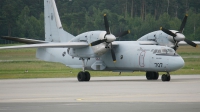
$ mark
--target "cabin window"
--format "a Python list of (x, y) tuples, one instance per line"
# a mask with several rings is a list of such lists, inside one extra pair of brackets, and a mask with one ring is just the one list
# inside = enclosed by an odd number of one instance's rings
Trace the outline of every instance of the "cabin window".
[(160, 51), (159, 49), (157, 53), (161, 53), (161, 49)]

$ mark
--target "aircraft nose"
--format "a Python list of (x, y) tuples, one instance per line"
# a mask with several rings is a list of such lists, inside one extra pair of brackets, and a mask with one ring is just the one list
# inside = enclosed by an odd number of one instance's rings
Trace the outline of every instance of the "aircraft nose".
[(179, 69), (183, 67), (185, 64), (184, 59), (183, 61), (182, 57), (178, 56), (180, 57), (175, 57), (170, 59), (172, 60), (169, 60), (169, 65), (168, 63), (169, 71), (174, 71)]

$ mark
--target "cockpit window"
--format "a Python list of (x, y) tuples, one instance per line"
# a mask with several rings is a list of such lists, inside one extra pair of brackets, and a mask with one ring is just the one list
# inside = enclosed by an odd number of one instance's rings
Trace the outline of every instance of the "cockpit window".
[(162, 49), (162, 53), (174, 53), (176, 52), (172, 49)]
[(167, 53), (167, 50), (166, 49), (162, 49), (162, 53)]
[(176, 52), (172, 49), (153, 49), (150, 51), (154, 53), (153, 54), (159, 53), (157, 54), (165, 53), (166, 54), (170, 53), (174, 53)]
[(168, 52), (173, 52), (173, 50), (171, 49), (167, 49)]
[(157, 49), (155, 49), (153, 53), (155, 54), (157, 51)]

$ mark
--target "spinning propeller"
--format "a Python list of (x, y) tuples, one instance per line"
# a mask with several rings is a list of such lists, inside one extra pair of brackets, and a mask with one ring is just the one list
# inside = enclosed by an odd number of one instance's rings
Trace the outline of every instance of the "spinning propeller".
[[(116, 40), (116, 38), (118, 38), (126, 35), (130, 33), (130, 30), (122, 32), (121, 32), (116, 36), (112, 34), (111, 34), (109, 25), (108, 20), (106, 14), (104, 14), (104, 21), (106, 33), (104, 36), (105, 37), (101, 40), (98, 40), (91, 43), (90, 46), (94, 46), (102, 43), (105, 42), (107, 43), (107, 46), (108, 46), (109, 43), (110, 45), (111, 53), (113, 61), (116, 62), (116, 58), (115, 53), (112, 47), (112, 42)], [(110, 48), (108, 47), (106, 47), (106, 48)]]
[(189, 45), (193, 46), (194, 47), (198, 47), (196, 46), (198, 45), (193, 42), (185, 38), (185, 35), (184, 37), (183, 32), (185, 25), (186, 24), (188, 15), (186, 14), (181, 24), (179, 31), (175, 32), (173, 32), (169, 30), (162, 27), (160, 27), (160, 31), (161, 30), (167, 34), (172, 36), (175, 43), (174, 50), (176, 51), (178, 46), (178, 42), (183, 41), (184, 41)]

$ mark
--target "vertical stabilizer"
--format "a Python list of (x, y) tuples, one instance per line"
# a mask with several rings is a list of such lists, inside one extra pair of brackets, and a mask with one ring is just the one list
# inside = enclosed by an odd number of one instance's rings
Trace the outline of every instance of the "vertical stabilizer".
[(74, 36), (63, 30), (62, 26), (58, 12), (55, 2), (55, 0), (44, 0), (44, 12), (45, 18), (44, 16), (45, 20), (45, 41), (54, 42), (66, 42), (72, 39)]

